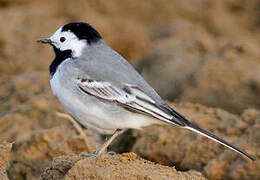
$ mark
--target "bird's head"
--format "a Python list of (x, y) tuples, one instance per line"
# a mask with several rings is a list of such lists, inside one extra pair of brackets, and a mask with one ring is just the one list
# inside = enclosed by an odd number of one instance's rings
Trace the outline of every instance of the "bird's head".
[(52, 45), (54, 49), (56, 55), (62, 54), (67, 53), (65, 54), (70, 54), (71, 57), (79, 57), (81, 54), (84, 48), (86, 48), (92, 44), (97, 42), (102, 39), (101, 35), (92, 27), (89, 24), (80, 22), (72, 22), (74, 23), (69, 23), (61, 27), (49, 38), (38, 40), (38, 42), (45, 43)]

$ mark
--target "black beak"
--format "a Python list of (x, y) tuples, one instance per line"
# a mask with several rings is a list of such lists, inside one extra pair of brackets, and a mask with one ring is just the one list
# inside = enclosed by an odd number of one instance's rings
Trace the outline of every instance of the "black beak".
[(48, 38), (43, 39), (37, 40), (37, 42), (47, 44), (45, 43), (52, 44), (52, 41)]

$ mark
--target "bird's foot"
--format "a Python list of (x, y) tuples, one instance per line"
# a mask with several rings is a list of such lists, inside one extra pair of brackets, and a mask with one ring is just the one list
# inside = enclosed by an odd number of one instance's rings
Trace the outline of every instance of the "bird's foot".
[(101, 155), (96, 151), (93, 152), (89, 153), (84, 153), (86, 152), (81, 153), (82, 156), (87, 157), (93, 157), (95, 158)]
[[(82, 152), (81, 155), (85, 157), (89, 157), (87, 158), (92, 157), (97, 158), (99, 156), (103, 154), (101, 153), (97, 150), (93, 151), (95, 152), (89, 153)], [(111, 151), (112, 152), (108, 152), (103, 155), (108, 155), (112, 156), (116, 154), (115, 152)]]

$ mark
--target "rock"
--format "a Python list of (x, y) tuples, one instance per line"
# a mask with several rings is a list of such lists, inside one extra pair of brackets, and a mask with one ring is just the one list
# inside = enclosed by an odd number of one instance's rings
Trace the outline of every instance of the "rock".
[[(164, 98), (170, 100), (177, 100), (183, 102), (189, 102), (198, 103), (214, 107), (219, 107), (234, 113), (240, 113), (246, 108), (260, 108), (260, 103), (259, 99), (260, 95), (260, 66), (259, 60), (260, 56), (259, 52), (252, 50), (260, 48), (259, 43), (247, 35), (240, 40), (231, 39), (227, 38), (223, 41), (222, 39), (217, 39), (205, 29), (191, 24), (186, 24), (183, 29), (176, 30), (175, 34), (170, 38), (159, 41), (156, 46), (145, 55), (139, 62), (138, 69), (144, 77), (159, 93)], [(189, 29), (195, 29), (191, 33)]]
[(25, 116), (19, 113), (14, 113), (12, 114), (8, 114), (0, 118), (0, 133), (1, 131), (0, 141), (8, 141), (12, 142), (13, 141), (20, 142), (30, 137), (31, 132), (31, 128), (32, 124), (30, 120)]
[[(87, 152), (85, 144), (83, 140), (80, 136), (75, 133), (75, 131), (64, 127), (57, 127), (51, 129), (38, 131), (33, 134), (30, 139), (17, 145), (11, 159), (11, 166), (8, 170), (11, 179), (19, 179), (25, 177), (28, 179), (38, 179), (41, 172), (52, 160), (55, 157), (68, 154), (73, 153)], [(91, 133), (92, 132), (88, 132), (88, 143), (89, 147), (91, 147), (90, 151), (94, 151), (97, 145), (97, 141), (90, 137)]]
[(108, 155), (106, 154), (95, 158), (93, 157), (87, 158), (77, 155), (64, 156), (56, 158), (49, 166), (44, 172), (41, 176), (41, 180), (54, 179), (52, 180), (59, 179), (71, 180), (74, 179), (149, 179), (154, 180), (165, 179), (205, 179), (200, 173), (195, 171), (181, 172), (176, 171), (174, 167), (168, 167), (153, 163), (136, 156), (136, 154), (132, 153), (127, 153), (120, 155), (119, 154), (113, 155)]
[(8, 180), (7, 173), (6, 171), (9, 165), (9, 158), (10, 152), (12, 148), (12, 143), (2, 143), (4, 144), (0, 144), (0, 179), (3, 180)]
[[(157, 90), (162, 97), (169, 100), (173, 100), (180, 97), (181, 95), (191, 87), (196, 86), (197, 82), (196, 80), (197, 74), (200, 70), (203, 65), (204, 61), (204, 56), (206, 52), (206, 49), (210, 49), (209, 44), (213, 44), (214, 47), (214, 39), (203, 29), (194, 32), (190, 33), (184, 32), (182, 33), (158, 42), (156, 46), (142, 58), (137, 66), (138, 71), (142, 74), (147, 81)], [(207, 39), (208, 42), (204, 44), (203, 39)], [(186, 28), (194, 28), (193, 26)], [(186, 23), (184, 26), (188, 26)]]

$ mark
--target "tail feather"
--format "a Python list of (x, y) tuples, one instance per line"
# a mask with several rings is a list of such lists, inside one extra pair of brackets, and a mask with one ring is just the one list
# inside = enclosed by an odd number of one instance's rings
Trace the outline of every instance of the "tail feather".
[(195, 124), (191, 123), (187, 126), (183, 128), (185, 128), (202, 135), (219, 143), (227, 147), (236, 152), (246, 156), (247, 157), (253, 161), (257, 160), (256, 159), (245, 151), (235, 146), (221, 138), (206, 130), (202, 128)]
[(189, 121), (183, 116), (179, 113), (177, 112), (173, 109), (168, 106), (167, 109), (170, 111), (174, 118), (171, 120), (173, 125), (179, 124), (177, 125), (184, 128), (185, 128), (202, 135), (223, 145), (238, 153), (239, 153), (247, 157), (253, 161), (257, 160), (252, 156), (245, 151), (235, 146), (221, 138), (206, 130), (193, 123)]

